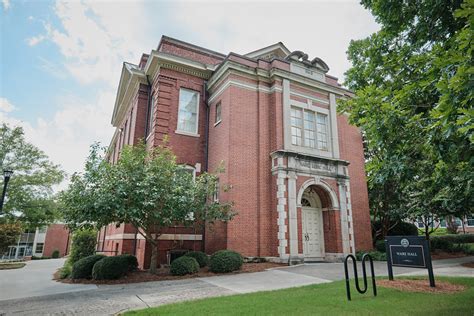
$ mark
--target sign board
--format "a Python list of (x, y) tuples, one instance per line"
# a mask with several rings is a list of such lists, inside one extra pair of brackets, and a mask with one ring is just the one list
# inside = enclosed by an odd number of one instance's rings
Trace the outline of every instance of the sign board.
[(417, 268), (421, 268), (428, 269), (428, 271), (430, 282), (430, 286), (434, 287), (435, 285), (430, 252), (429, 243), (423, 236), (387, 236), (385, 240), (387, 257), (387, 263), (389, 275), (389, 279), (393, 281), (393, 266)]

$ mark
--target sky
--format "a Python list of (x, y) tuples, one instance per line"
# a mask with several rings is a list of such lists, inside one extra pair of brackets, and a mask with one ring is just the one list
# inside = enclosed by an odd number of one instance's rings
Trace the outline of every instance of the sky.
[(26, 139), (41, 149), (68, 174), (82, 170), (90, 145), (97, 141), (108, 146), (114, 130), (110, 123), (123, 60), (137, 64), (141, 55), (156, 49), (162, 34), (226, 54), (232, 52), (243, 54), (281, 41), (291, 50), (302, 50), (311, 58), (320, 57), (330, 66), (330, 74), (344, 80), (344, 73), (350, 66), (346, 53), (350, 40), (364, 38), (380, 29), (372, 15), (356, 1), (190, 1), (139, 1), (117, 0), (86, 1), (0, 0), (0, 122), (23, 127)]

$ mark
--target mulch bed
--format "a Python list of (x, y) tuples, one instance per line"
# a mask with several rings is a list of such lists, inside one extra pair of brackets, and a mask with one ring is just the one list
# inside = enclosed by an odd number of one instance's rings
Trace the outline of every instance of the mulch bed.
[[(53, 279), (59, 282), (73, 284), (116, 284), (135, 283), (156, 281), (175, 280), (202, 277), (207, 277), (211, 276), (224, 275), (223, 273), (214, 273), (208, 270), (208, 267), (204, 267), (196, 274), (180, 276), (174, 276), (169, 274), (169, 268), (163, 268), (159, 269), (157, 274), (150, 274), (149, 272), (141, 270), (129, 273), (123, 278), (116, 280), (101, 280), (79, 279), (75, 280), (69, 279), (59, 279), (59, 271), (55, 272)], [(240, 270), (224, 274), (227, 275), (243, 273), (258, 272), (271, 268), (286, 266), (284, 264), (266, 262), (262, 263), (244, 263)]]
[(453, 293), (462, 291), (466, 289), (466, 287), (462, 285), (449, 283), (450, 282), (436, 280), (436, 287), (433, 288), (429, 286), (429, 280), (392, 280), (394, 281), (386, 280), (377, 281), (377, 285), (388, 288), (396, 289), (401, 291), (412, 292), (424, 292), (429, 293), (440, 294)]
[(462, 266), (469, 268), (474, 268), (474, 262), (470, 262), (466, 263), (463, 263)]
[(463, 252), (454, 252), (456, 253), (441, 252), (437, 251), (432, 253), (432, 258), (433, 260), (446, 259), (457, 258), (464, 257), (468, 256)]

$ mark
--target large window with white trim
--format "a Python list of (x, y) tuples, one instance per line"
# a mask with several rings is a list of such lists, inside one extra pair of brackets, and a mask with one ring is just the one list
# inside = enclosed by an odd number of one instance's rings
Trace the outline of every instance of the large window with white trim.
[(466, 220), (467, 224), (467, 226), (472, 227), (474, 227), (474, 214), (469, 215), (471, 216), (467, 216)]
[(198, 134), (198, 116), (199, 94), (198, 92), (186, 89), (180, 89), (179, 100), (179, 106), (178, 121), (177, 130), (181, 132), (193, 134)]
[(291, 107), (291, 140), (293, 145), (313, 148), (321, 150), (328, 151), (328, 115), (296, 107)]

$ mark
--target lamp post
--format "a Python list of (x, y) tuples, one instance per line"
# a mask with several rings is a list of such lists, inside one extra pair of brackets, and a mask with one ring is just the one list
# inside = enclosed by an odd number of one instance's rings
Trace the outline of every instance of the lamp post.
[(4, 176), (4, 182), (3, 191), (0, 202), (0, 213), (2, 213), (3, 207), (7, 189), (8, 183), (13, 173), (13, 171), (11, 170), (3, 170)]

